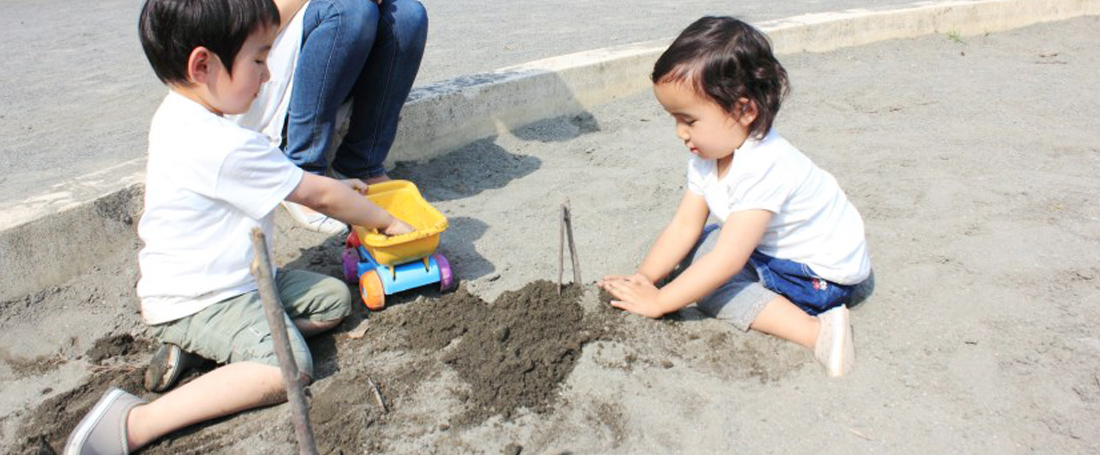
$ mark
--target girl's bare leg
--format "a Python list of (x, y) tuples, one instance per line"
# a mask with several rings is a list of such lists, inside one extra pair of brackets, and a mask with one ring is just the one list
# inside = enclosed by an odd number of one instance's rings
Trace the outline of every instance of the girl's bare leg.
[(820, 322), (817, 317), (811, 316), (782, 296), (778, 296), (766, 304), (764, 308), (750, 326), (752, 329), (791, 341), (813, 350), (815, 347), (820, 329)]

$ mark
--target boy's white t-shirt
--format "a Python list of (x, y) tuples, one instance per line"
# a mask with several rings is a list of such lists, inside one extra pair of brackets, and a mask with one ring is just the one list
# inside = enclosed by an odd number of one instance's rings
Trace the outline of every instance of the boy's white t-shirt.
[(736, 152), (727, 174), (721, 179), (717, 178), (716, 161), (693, 156), (688, 161), (688, 190), (704, 197), (711, 213), (724, 223), (732, 212), (759, 209), (772, 212), (773, 216), (757, 248), (760, 253), (777, 258), (791, 260), (807, 265), (819, 276), (833, 282), (849, 285), (861, 282), (869, 276), (871, 267), (862, 218), (831, 174), (816, 166), (811, 160), (773, 130), (762, 139), (748, 139)]
[(226, 117), (244, 127), (266, 135), (272, 145), (280, 146), (292, 91), (294, 76), (302, 42), (304, 15), (310, 2), (306, 1), (296, 14), (274, 41), (268, 54), (267, 63), (270, 75), (269, 81), (263, 84), (257, 96), (246, 113)]
[(262, 227), (270, 250), (273, 244), (273, 210), (300, 182), (303, 171), (292, 163), (262, 134), (242, 128), (233, 122), (210, 112), (201, 105), (173, 91), (167, 95), (154, 116), (150, 127), (144, 211), (138, 226), (138, 234), (145, 244), (139, 255), (141, 277), (137, 286), (144, 321), (149, 324), (169, 322), (195, 313), (219, 301), (255, 290), (257, 286), (250, 272), (252, 257), (251, 228)]

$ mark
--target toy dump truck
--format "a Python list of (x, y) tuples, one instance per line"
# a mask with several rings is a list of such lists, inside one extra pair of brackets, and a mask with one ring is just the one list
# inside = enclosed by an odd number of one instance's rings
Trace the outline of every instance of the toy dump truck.
[(379, 310), (385, 307), (385, 296), (438, 282), (442, 293), (454, 289), (457, 283), (447, 259), (437, 251), (440, 235), (448, 226), (448, 219), (425, 200), (411, 181), (394, 180), (369, 186), (366, 197), (398, 218), (410, 224), (416, 231), (396, 236), (386, 236), (372, 229), (354, 225), (345, 242), (342, 258), (344, 278), (351, 283), (358, 283), (363, 302), (370, 310)]

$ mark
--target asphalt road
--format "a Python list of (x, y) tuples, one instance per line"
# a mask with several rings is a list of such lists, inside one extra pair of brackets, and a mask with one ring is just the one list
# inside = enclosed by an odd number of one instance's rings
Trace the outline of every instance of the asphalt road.
[[(165, 91), (145, 62), (135, 30), (140, 0), (99, 0), (87, 3), (68, 0), (4, 0), (0, 5), (0, 42), (4, 49), (0, 77), (0, 207), (48, 192), (53, 184), (143, 156), (149, 120)], [(750, 0), (740, 2), (635, 0), (631, 1), (423, 0), (431, 19), (428, 45), (417, 85), (569, 53), (674, 36), (694, 19), (707, 14), (735, 15), (753, 22), (809, 13), (857, 8), (892, 9), (912, 3), (901, 0), (792, 0), (781, 2)]]

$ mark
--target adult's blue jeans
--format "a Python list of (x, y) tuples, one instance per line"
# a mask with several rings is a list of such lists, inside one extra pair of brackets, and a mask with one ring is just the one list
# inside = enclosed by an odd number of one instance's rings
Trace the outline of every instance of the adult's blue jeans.
[(428, 21), (424, 7), (417, 0), (385, 0), (379, 5), (372, 0), (312, 0), (304, 14), (303, 39), (288, 109), (285, 152), (289, 159), (307, 172), (323, 174), (329, 166), (325, 154), (334, 141), (337, 111), (346, 100), (353, 99), (348, 131), (337, 148), (331, 164), (334, 170), (348, 177), (369, 178), (384, 174), (383, 163), (393, 143), (401, 110), (418, 72), (426, 41)]

